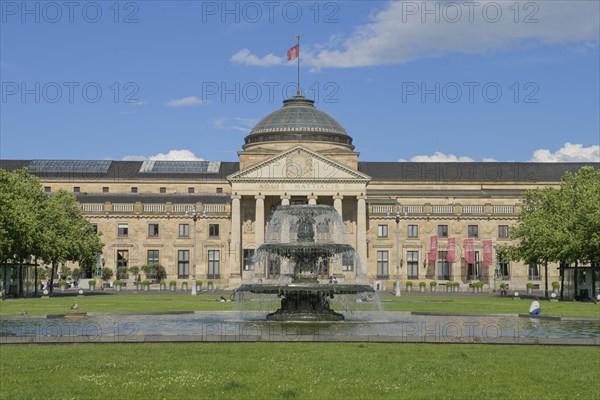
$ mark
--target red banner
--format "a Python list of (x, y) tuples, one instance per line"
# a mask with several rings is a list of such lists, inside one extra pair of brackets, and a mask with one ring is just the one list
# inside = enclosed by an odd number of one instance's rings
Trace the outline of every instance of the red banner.
[(451, 263), (456, 261), (456, 239), (452, 237), (450, 237), (449, 239), (448, 237), (447, 248), (447, 261)]
[(465, 239), (464, 243), (464, 247), (465, 259), (468, 264), (474, 264), (475, 260), (474, 259), (474, 239), (472, 238), (468, 238), (470, 239)]
[(492, 244), (492, 240), (483, 240), (484, 266), (488, 266), (492, 265), (492, 248), (493, 250)]
[(434, 261), (437, 259), (438, 243), (438, 239), (437, 235), (432, 235), (434, 236), (430, 236), (430, 249), (428, 254), (428, 258), (430, 261)]

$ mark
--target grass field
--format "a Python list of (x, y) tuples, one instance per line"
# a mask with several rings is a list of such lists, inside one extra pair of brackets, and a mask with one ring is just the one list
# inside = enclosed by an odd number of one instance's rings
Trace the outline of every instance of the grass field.
[(0, 347), (1, 399), (201, 399), (374, 399), (378, 398), (445, 399), (600, 399), (600, 349), (596, 347), (567, 347), (405, 344), (371, 344), (241, 343), (219, 344), (197, 343), (186, 344), (33, 345)]
[[(135, 294), (133, 295), (102, 295), (78, 297), (56, 297), (49, 299), (13, 299), (0, 302), (0, 315), (19, 315), (25, 310), (31, 315), (68, 313), (72, 304), (77, 300), (79, 307), (78, 312), (137, 312), (162, 311), (231, 310), (235, 305), (231, 303), (221, 303), (215, 300), (221, 295), (205, 294), (195, 296), (180, 294)], [(529, 300), (516, 300), (498, 297), (466, 295), (445, 295), (433, 296), (405, 295), (398, 297), (381, 295), (382, 309), (386, 311), (454, 312), (455, 313), (520, 314), (528, 312)], [(543, 315), (570, 317), (591, 317), (600, 318), (600, 304), (571, 302), (557, 302), (541, 301)]]

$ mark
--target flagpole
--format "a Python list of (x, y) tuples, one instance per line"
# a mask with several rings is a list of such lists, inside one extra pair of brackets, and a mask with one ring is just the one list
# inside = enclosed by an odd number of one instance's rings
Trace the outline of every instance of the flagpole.
[(300, 77), (300, 39), (302, 35), (301, 33), (295, 36), (298, 41), (298, 51), (297, 66), (298, 70), (297, 72), (298, 76), (297, 81), (297, 96), (301, 96)]

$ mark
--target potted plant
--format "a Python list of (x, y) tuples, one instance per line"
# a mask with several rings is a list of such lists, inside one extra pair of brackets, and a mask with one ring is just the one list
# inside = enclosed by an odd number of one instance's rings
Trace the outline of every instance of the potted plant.
[(454, 282), (453, 285), (453, 291), (457, 293), (459, 292), (460, 288), (460, 283), (458, 282)]
[(106, 282), (107, 282), (113, 277), (114, 273), (112, 269), (107, 267), (106, 267), (101, 270), (101, 279)]
[(214, 290), (214, 282), (211, 280), (210, 280), (207, 282), (208, 286), (208, 290)]
[(172, 291), (176, 291), (176, 286), (177, 282), (175, 280), (171, 280), (169, 283), (170, 289)]
[(138, 280), (138, 281), (135, 282), (136, 288), (139, 291), (143, 290), (142, 283), (142, 282)]
[(448, 293), (452, 293), (453, 289), (453, 283), (451, 282), (447, 282), (446, 285), (446, 292)]
[(560, 283), (558, 281), (554, 281), (551, 283), (554, 293), (559, 294)]
[(66, 290), (66, 286), (67, 284), (66, 280), (62, 279), (60, 280), (59, 281), (60, 290), (62, 291), (65, 291)]
[(533, 292), (534, 284), (530, 282), (529, 281), (526, 285), (527, 290), (527, 294), (532, 294)]
[(421, 281), (420, 283), (419, 281), (419, 289), (421, 293), (424, 293), (425, 292), (425, 288), (426, 286), (425, 282)]
[(473, 294), (474, 293), (479, 293), (479, 281), (474, 281), (471, 284)]
[(183, 291), (187, 291), (188, 289), (188, 283), (187, 281), (183, 281), (182, 283), (182, 287), (181, 290)]
[(142, 282), (143, 288), (144, 291), (149, 291), (150, 282), (149, 280), (145, 280)]
[(159, 284), (159, 290), (161, 291), (165, 291), (166, 289), (166, 281), (162, 280), (161, 280)]
[(113, 287), (115, 291), (119, 291), (121, 290), (121, 286), (123, 283), (123, 281), (119, 279), (118, 279), (113, 282)]
[(412, 291), (413, 283), (412, 281), (408, 281), (407, 280), (406, 285), (407, 292), (411, 292)]
[(96, 287), (96, 280), (93, 279), (88, 281), (89, 289), (91, 291), (95, 291)]
[(133, 266), (128, 269), (128, 271), (134, 276), (132, 277), (136, 280), (136, 284), (140, 279), (139, 275), (140, 269), (141, 268), (137, 266)]
[(432, 292), (436, 292), (436, 290), (437, 282), (435, 281), (430, 281), (430, 291)]
[(196, 280), (196, 287), (198, 292), (202, 290), (203, 281), (201, 280)]

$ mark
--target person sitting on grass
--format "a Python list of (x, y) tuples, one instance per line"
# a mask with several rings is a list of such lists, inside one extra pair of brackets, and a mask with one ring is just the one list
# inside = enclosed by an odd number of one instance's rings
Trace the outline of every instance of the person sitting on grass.
[(529, 314), (532, 315), (536, 315), (536, 316), (541, 314), (541, 308), (537, 296), (532, 302), (529, 309)]

